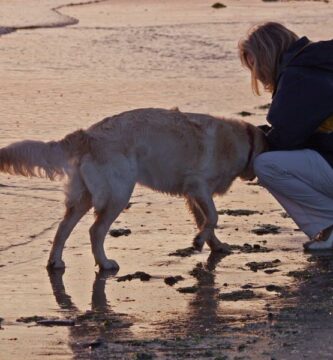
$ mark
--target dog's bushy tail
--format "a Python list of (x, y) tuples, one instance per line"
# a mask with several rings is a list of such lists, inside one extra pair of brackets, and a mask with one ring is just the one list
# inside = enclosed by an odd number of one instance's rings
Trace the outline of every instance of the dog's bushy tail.
[(46, 177), (52, 180), (58, 177), (63, 177), (65, 174), (65, 166), (66, 166), (63, 155), (63, 151), (57, 142), (51, 142), (47, 143), (39, 141), (34, 141), (26, 140), (24, 141), (14, 143), (4, 148), (0, 149), (0, 171), (6, 173), (14, 175), (22, 175), (28, 177), (36, 176), (39, 177)]
[(27, 177), (31, 177), (35, 176), (48, 178), (52, 180), (64, 177), (70, 168), (74, 158), (78, 157), (87, 152), (89, 142), (88, 137), (83, 130), (79, 130), (66, 136), (63, 140), (47, 142), (27, 140), (14, 143), (4, 148), (0, 149), (0, 172), (16, 175), (22, 175)]

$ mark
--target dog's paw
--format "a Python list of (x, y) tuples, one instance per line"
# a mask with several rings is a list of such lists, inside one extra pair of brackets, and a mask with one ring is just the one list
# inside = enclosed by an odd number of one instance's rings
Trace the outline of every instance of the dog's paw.
[(47, 268), (50, 269), (63, 269), (65, 268), (65, 264), (63, 260), (55, 260), (49, 259), (48, 261)]
[(102, 270), (106, 270), (110, 271), (115, 272), (119, 271), (119, 266), (117, 262), (113, 260), (110, 259), (100, 264), (98, 264), (101, 271)]
[(193, 239), (193, 243), (192, 244), (195, 249), (196, 250), (201, 252), (205, 243), (205, 239), (199, 234)]

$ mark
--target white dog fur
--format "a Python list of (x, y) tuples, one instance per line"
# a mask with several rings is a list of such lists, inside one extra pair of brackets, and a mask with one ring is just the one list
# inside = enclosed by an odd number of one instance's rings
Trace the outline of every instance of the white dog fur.
[(243, 121), (218, 118), (208, 115), (181, 112), (177, 109), (172, 110), (156, 109), (136, 109), (107, 118), (85, 130), (79, 130), (56, 142), (21, 141), (0, 149), (0, 171), (5, 173), (47, 177), (52, 180), (58, 177), (67, 177), (66, 196), (66, 213), (57, 230), (49, 258), (48, 267), (61, 268), (66, 266), (62, 260), (62, 254), (65, 242), (75, 226), (91, 207), (95, 209), (96, 219), (90, 230), (90, 236), (92, 251), (96, 262), (102, 269), (117, 270), (119, 265), (106, 257), (103, 246), (105, 237), (111, 225), (127, 205), (136, 183), (167, 194), (184, 196), (190, 209), (194, 216), (199, 232), (192, 243), (200, 251), (205, 243), (214, 251), (230, 252), (229, 245), (219, 242), (214, 233), (218, 218), (212, 197), (216, 194), (224, 194), (238, 175), (244, 179), (253, 179), (253, 159), (266, 148), (264, 134), (256, 127)]

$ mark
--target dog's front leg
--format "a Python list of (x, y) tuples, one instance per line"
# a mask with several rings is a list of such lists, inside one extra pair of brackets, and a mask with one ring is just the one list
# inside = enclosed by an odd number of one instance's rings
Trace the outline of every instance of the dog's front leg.
[(186, 200), (188, 207), (190, 211), (193, 215), (197, 226), (200, 231), (202, 230), (206, 220), (205, 216), (201, 210), (192, 198), (188, 197), (187, 196)]
[(230, 253), (230, 246), (225, 243), (221, 243), (215, 235), (214, 230), (217, 224), (218, 219), (218, 215), (211, 194), (209, 194), (203, 189), (198, 188), (194, 191), (188, 195), (191, 199), (201, 211), (203, 215), (204, 221), (201, 227), (200, 231), (194, 239), (193, 244), (195, 248), (201, 251), (205, 241), (212, 251), (218, 251), (226, 253)]

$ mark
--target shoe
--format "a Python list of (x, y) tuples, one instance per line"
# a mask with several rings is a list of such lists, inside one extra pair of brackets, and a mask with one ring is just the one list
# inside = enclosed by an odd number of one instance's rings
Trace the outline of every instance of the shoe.
[(303, 246), (305, 251), (316, 251), (329, 250), (333, 250), (333, 228), (332, 226), (327, 229), (323, 230), (323, 232), (321, 232), (319, 236), (317, 236), (314, 240), (306, 242)]

